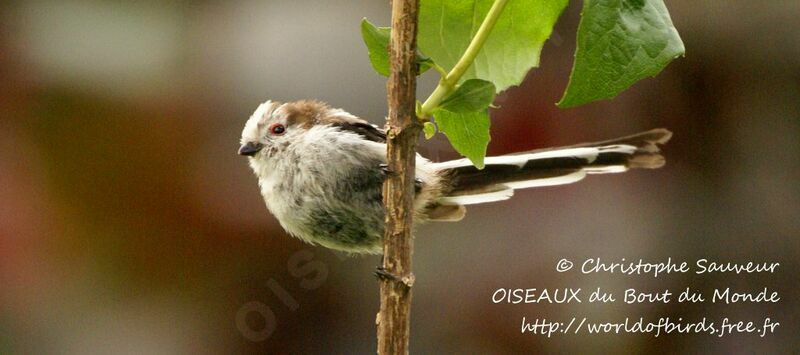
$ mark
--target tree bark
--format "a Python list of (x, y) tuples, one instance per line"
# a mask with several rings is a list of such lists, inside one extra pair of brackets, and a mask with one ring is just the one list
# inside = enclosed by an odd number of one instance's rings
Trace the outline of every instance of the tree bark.
[(411, 259), (413, 247), (412, 232), (415, 168), (415, 147), (422, 125), (416, 117), (415, 109), (416, 101), (415, 95), (418, 66), (415, 61), (418, 8), (418, 0), (394, 0), (392, 4), (392, 14), (390, 50), (391, 73), (387, 84), (389, 111), (387, 119), (387, 162), (389, 175), (383, 186), (383, 200), (386, 212), (382, 269), (387, 276), (380, 279), (381, 306), (377, 318), (378, 354), (408, 354), (410, 327), (411, 286), (414, 280), (411, 267)]

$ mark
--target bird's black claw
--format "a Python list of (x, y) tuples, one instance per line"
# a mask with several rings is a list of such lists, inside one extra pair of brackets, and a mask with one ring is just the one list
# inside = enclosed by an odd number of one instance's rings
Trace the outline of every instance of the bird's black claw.
[[(389, 168), (387, 164), (379, 164), (378, 168), (383, 176), (387, 177), (394, 174), (394, 171)], [(417, 193), (421, 191), (424, 183), (421, 179), (417, 178), (415, 178), (414, 182), (415, 192)]]
[(388, 176), (394, 173), (389, 167), (388, 164), (379, 164), (378, 168), (384, 176)]
[(387, 270), (382, 266), (378, 266), (374, 273), (378, 280), (385, 281), (389, 280), (390, 281), (398, 282), (404, 285), (405, 287), (410, 288), (413, 286), (415, 279), (414, 275), (410, 273), (403, 276), (399, 276)]
[(398, 277), (387, 270), (382, 266), (378, 266), (374, 272), (374, 275), (380, 280), (398, 280)]

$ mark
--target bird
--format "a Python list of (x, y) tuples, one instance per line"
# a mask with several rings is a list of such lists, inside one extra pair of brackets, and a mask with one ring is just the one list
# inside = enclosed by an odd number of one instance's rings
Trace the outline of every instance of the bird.
[[(382, 186), (389, 173), (386, 167), (386, 132), (381, 128), (345, 111), (316, 100), (303, 100), (284, 103), (270, 100), (261, 104), (247, 120), (242, 132), (238, 154), (246, 157), (258, 181), (258, 187), (267, 207), (287, 233), (305, 242), (352, 254), (381, 254), (385, 211), (382, 200)], [(515, 190), (574, 183), (590, 175), (622, 172), (637, 168), (653, 169), (662, 167), (666, 162), (658, 147), (670, 139), (672, 132), (659, 128), (624, 137), (598, 142), (535, 150), (485, 158), (485, 167), (479, 170), (467, 159), (435, 162), (416, 154), (414, 210), (414, 225), (429, 222), (452, 222), (461, 220), (466, 215), (466, 206), (501, 201), (511, 198)]]

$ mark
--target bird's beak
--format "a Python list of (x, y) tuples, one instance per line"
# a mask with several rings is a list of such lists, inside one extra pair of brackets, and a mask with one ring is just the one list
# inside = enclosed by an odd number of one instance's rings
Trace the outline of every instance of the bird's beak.
[(238, 151), (239, 156), (240, 155), (247, 156), (253, 156), (257, 153), (263, 149), (264, 145), (260, 143), (254, 142), (248, 142), (245, 144), (241, 145), (241, 146)]

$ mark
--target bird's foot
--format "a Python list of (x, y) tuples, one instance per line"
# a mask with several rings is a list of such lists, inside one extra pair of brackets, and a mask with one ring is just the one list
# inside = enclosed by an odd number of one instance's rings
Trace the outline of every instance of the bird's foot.
[(423, 185), (423, 181), (421, 179), (417, 178), (415, 178), (414, 181), (415, 193), (419, 193), (422, 189)]
[(378, 168), (384, 176), (388, 176), (394, 174), (394, 171), (389, 168), (388, 164), (379, 164)]
[(409, 274), (405, 276), (399, 276), (387, 270), (382, 266), (378, 266), (375, 271), (374, 274), (378, 279), (383, 281), (388, 280), (392, 281), (399, 282), (405, 285), (406, 287), (411, 288), (414, 282), (415, 278), (413, 274)]
[(382, 266), (377, 266), (375, 272), (374, 270), (374, 275), (380, 280), (396, 280), (399, 278), (398, 277), (387, 270)]
[[(384, 177), (387, 177), (395, 174), (395, 172), (389, 168), (388, 164), (379, 164), (378, 167), (381, 173)], [(424, 182), (420, 179), (415, 177), (414, 181), (415, 191), (418, 192), (422, 189)]]

